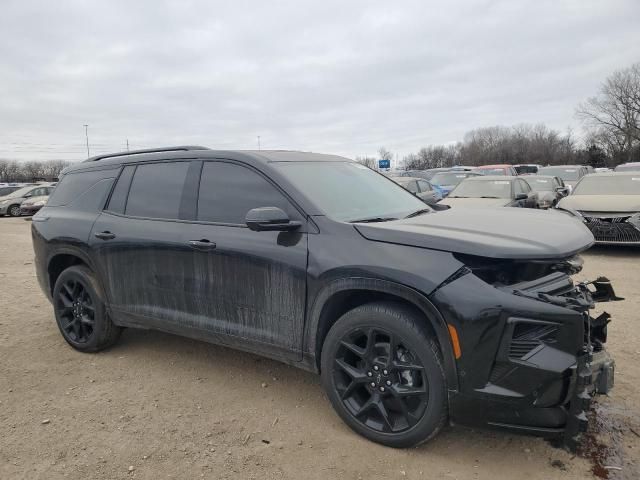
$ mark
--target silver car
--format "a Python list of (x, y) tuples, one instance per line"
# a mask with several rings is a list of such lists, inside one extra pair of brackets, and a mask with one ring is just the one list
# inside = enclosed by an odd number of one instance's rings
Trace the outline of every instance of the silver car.
[(47, 185), (37, 185), (21, 188), (0, 198), (0, 216), (9, 215), (13, 217), (17, 217), (21, 215), (21, 204), (26, 200), (33, 197), (47, 196), (52, 192), (54, 187)]
[(596, 243), (605, 244), (613, 244), (640, 245), (640, 172), (612, 172), (586, 175), (576, 186), (572, 195), (562, 199), (558, 205), (558, 209), (563, 209), (576, 215), (582, 220), (591, 231), (595, 238)]

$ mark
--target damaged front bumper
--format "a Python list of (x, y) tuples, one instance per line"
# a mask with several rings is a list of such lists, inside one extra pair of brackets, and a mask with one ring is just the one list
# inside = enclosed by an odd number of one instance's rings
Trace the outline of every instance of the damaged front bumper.
[(604, 347), (607, 339), (607, 326), (610, 321), (610, 315), (606, 312), (594, 318), (588, 312), (594, 307), (596, 302), (620, 301), (624, 299), (616, 295), (608, 278), (602, 277), (590, 282), (583, 282), (568, 290), (564, 287), (558, 285), (557, 281), (566, 282), (566, 278), (558, 274), (556, 281), (550, 278), (542, 292), (539, 285), (532, 289), (530, 285), (521, 285), (513, 289), (513, 293), (571, 309), (581, 313), (584, 319), (584, 341), (581, 349), (576, 356), (576, 362), (571, 368), (568, 400), (564, 406), (567, 412), (566, 423), (562, 435), (563, 445), (571, 451), (576, 451), (581, 441), (582, 434), (587, 431), (589, 421), (587, 415), (594, 395), (607, 395), (613, 387), (615, 376), (615, 362)]

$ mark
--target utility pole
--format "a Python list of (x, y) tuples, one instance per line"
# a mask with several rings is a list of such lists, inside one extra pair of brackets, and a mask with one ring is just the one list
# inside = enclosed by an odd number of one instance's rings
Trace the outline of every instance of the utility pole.
[(260, 141), (260, 137), (258, 134), (257, 138), (258, 144), (258, 149), (260, 152), (261, 148)]
[(127, 137), (126, 142), (127, 152), (129, 152), (129, 141)]
[(87, 158), (91, 157), (90, 156), (89, 144), (88, 135), (88, 124), (84, 124), (86, 141), (87, 154)]

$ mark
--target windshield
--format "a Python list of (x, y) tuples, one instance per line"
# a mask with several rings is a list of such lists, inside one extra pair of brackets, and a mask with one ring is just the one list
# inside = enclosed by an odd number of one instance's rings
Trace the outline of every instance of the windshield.
[(16, 198), (21, 197), (28, 192), (33, 189), (33, 186), (27, 186), (29, 187), (24, 187), (14, 191), (5, 196), (7, 197), (5, 198)]
[(401, 218), (418, 210), (429, 209), (426, 204), (393, 181), (362, 165), (350, 162), (278, 162), (273, 164), (280, 172), (329, 217), (338, 221), (350, 221), (375, 218), (388, 219)]
[(569, 168), (565, 167), (543, 167), (538, 170), (538, 174), (545, 175), (556, 176), (560, 178), (565, 181), (574, 181), (580, 178), (580, 167), (573, 167)]
[(538, 166), (534, 165), (518, 165), (514, 167), (516, 171), (519, 175), (526, 174), (534, 174), (538, 172)]
[(478, 180), (474, 179), (460, 183), (452, 192), (448, 198), (458, 198), (462, 197), (477, 198), (485, 197), (492, 198), (511, 198), (511, 182), (508, 180)]
[(458, 185), (461, 181), (470, 176), (468, 173), (462, 172), (441, 172), (436, 174), (432, 177), (431, 182), (432, 183), (439, 186), (450, 185)]
[(526, 177), (525, 181), (528, 183), (533, 191), (550, 191), (554, 190), (554, 182), (552, 177), (546, 177), (533, 176), (529, 177)]
[(575, 188), (572, 195), (640, 195), (640, 172), (637, 176), (629, 175), (620, 176), (598, 175), (591, 177), (584, 177)]

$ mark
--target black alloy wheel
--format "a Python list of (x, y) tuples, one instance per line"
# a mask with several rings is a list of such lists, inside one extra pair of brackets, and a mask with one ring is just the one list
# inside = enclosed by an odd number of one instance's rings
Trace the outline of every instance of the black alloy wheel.
[(423, 365), (402, 342), (395, 334), (380, 328), (372, 327), (355, 329), (343, 337), (335, 359), (334, 382), (345, 407), (359, 422), (375, 431), (385, 433), (397, 433), (405, 431), (415, 426), (423, 415), (429, 400), (429, 388)]
[(85, 352), (96, 352), (112, 346), (119, 338), (122, 328), (113, 323), (107, 311), (100, 286), (91, 270), (86, 265), (75, 265), (64, 270), (57, 278), (52, 293), (52, 299), (57, 325), (65, 340), (75, 349)]
[(447, 385), (440, 348), (426, 324), (429, 320), (418, 311), (404, 304), (391, 301), (382, 301), (361, 305), (347, 312), (334, 323), (324, 339), (321, 355), (321, 372), (323, 388), (337, 413), (350, 428), (372, 441), (396, 448), (404, 448), (418, 445), (432, 438), (443, 428), (448, 418), (448, 406)]
[(62, 288), (58, 292), (56, 300), (56, 308), (58, 309), (60, 321), (60, 327), (72, 341), (79, 343), (86, 343), (91, 337), (94, 331), (95, 317), (95, 308), (90, 295), (86, 287), (78, 279), (69, 279), (62, 284)]

